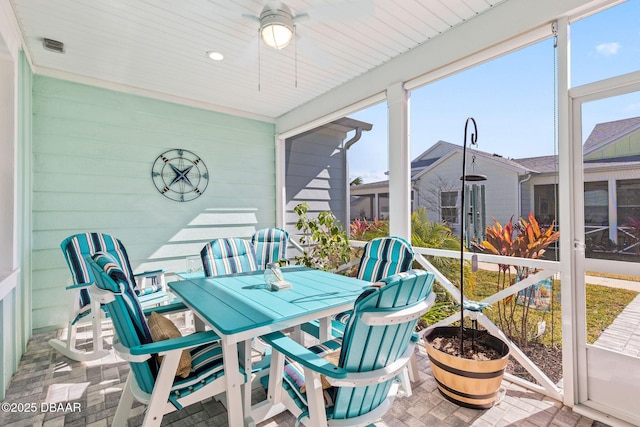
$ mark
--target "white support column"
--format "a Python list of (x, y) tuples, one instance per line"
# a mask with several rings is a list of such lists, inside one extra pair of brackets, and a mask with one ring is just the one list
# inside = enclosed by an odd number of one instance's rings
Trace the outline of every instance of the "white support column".
[(285, 228), (286, 195), (285, 170), (286, 166), (285, 151), (285, 139), (279, 135), (275, 135), (275, 223), (277, 227)]
[(559, 209), (561, 277), (563, 347), (564, 393), (564, 403), (571, 406), (576, 400), (577, 380), (577, 344), (575, 323), (576, 309), (575, 284), (577, 267), (576, 262), (579, 256), (574, 252), (584, 250), (584, 230), (577, 232), (575, 225), (576, 217), (584, 205), (582, 183), (576, 180), (576, 170), (582, 168), (582, 150), (580, 144), (577, 148), (572, 139), (577, 128), (573, 120), (581, 114), (573, 111), (569, 95), (570, 79), (570, 71), (569, 24), (567, 18), (562, 18), (557, 23), (558, 102), (558, 136), (559, 174), (558, 203)]
[(411, 234), (411, 225), (410, 221), (411, 207), (410, 157), (409, 136), (409, 96), (402, 83), (397, 83), (387, 88), (388, 122), (389, 180), (389, 234), (410, 240)]

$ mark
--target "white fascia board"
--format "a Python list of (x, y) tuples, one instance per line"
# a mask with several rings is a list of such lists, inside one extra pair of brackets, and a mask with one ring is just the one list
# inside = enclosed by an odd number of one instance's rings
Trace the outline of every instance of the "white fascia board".
[[(357, 105), (360, 101), (384, 92), (398, 82), (407, 82), (517, 37), (524, 46), (529, 42), (521, 35), (548, 24), (548, 35), (551, 36), (551, 23), (563, 16), (572, 16), (581, 11), (593, 10), (600, 6), (615, 3), (610, 0), (598, 0), (594, 1), (582, 0), (508, 0), (429, 41), (348, 82), (281, 116), (276, 119), (276, 133), (296, 133), (298, 128), (303, 128), (309, 123), (352, 105)], [(502, 51), (493, 49), (485, 60), (498, 56), (516, 48), (516, 46), (508, 45)], [(538, 39), (541, 35), (536, 32), (532, 40)]]
[(449, 146), (451, 151), (452, 150), (456, 148), (454, 147), (460, 147), (452, 143), (447, 142), (447, 141), (440, 140), (434, 144), (419, 155), (414, 158), (413, 161), (417, 161), (437, 148), (443, 145)]

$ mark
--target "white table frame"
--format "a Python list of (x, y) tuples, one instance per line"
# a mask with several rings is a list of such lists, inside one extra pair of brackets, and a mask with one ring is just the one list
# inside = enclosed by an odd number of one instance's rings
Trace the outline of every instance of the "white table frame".
[[(231, 334), (224, 333), (214, 324), (206, 320), (193, 305), (181, 298), (176, 290), (172, 290), (198, 318), (221, 337), (226, 383), (226, 404), (228, 415), (229, 426), (234, 427), (243, 425), (252, 426), (257, 423), (272, 417), (285, 410), (284, 405), (272, 405), (267, 399), (251, 407), (251, 388), (253, 377), (251, 373), (251, 344), (253, 339), (265, 334), (298, 326), (311, 321), (320, 320), (320, 340), (325, 341), (331, 338), (331, 316), (351, 309), (358, 294), (353, 293), (353, 298), (343, 303), (328, 307), (322, 310), (312, 311), (305, 315), (284, 319), (267, 325), (246, 330)], [(364, 289), (370, 283), (355, 279), (351, 279)], [(245, 371), (247, 379), (246, 384), (239, 368), (249, 367)], [(170, 288), (181, 282), (169, 283)], [(251, 410), (243, 410), (243, 408), (251, 408)], [(305, 286), (299, 285), (294, 283), (294, 286)]]

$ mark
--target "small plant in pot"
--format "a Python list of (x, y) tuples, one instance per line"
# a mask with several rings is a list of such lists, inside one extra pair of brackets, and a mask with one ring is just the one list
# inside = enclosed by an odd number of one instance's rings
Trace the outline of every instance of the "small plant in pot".
[[(477, 409), (490, 408), (495, 403), (509, 356), (509, 347), (503, 340), (477, 329), (476, 315), (484, 308), (480, 303), (464, 302), (464, 226), (461, 224), (460, 237), (460, 300), (461, 314), (459, 326), (436, 327), (426, 331), (424, 336), (426, 349), (430, 360), (433, 373), (439, 390), (445, 398), (461, 406)], [(477, 127), (474, 118), (468, 118), (465, 124), (462, 167), (462, 177), (461, 206), (464, 206), (465, 182), (470, 181), (482, 181), (487, 179), (482, 175), (467, 175), (466, 170), (467, 127), (471, 123), (474, 129), (470, 136), (471, 145), (477, 146)], [(472, 313), (472, 327), (466, 329), (464, 319), (465, 310)]]

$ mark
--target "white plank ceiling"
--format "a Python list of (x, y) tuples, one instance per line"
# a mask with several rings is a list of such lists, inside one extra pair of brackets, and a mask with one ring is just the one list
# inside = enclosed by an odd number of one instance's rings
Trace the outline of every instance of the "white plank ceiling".
[[(266, 0), (10, 0), (36, 72), (64, 75), (68, 73), (174, 96), (270, 118), (276, 118), (328, 91), (373, 69), (506, 0), (285, 0), (293, 14), (307, 13), (310, 18), (297, 24), (297, 40), (279, 52), (258, 43), (258, 23), (242, 15), (259, 15)], [(43, 49), (43, 37), (64, 42), (65, 54), (59, 54)], [(206, 57), (206, 51), (220, 51), (226, 58), (222, 61), (213, 61)]]

